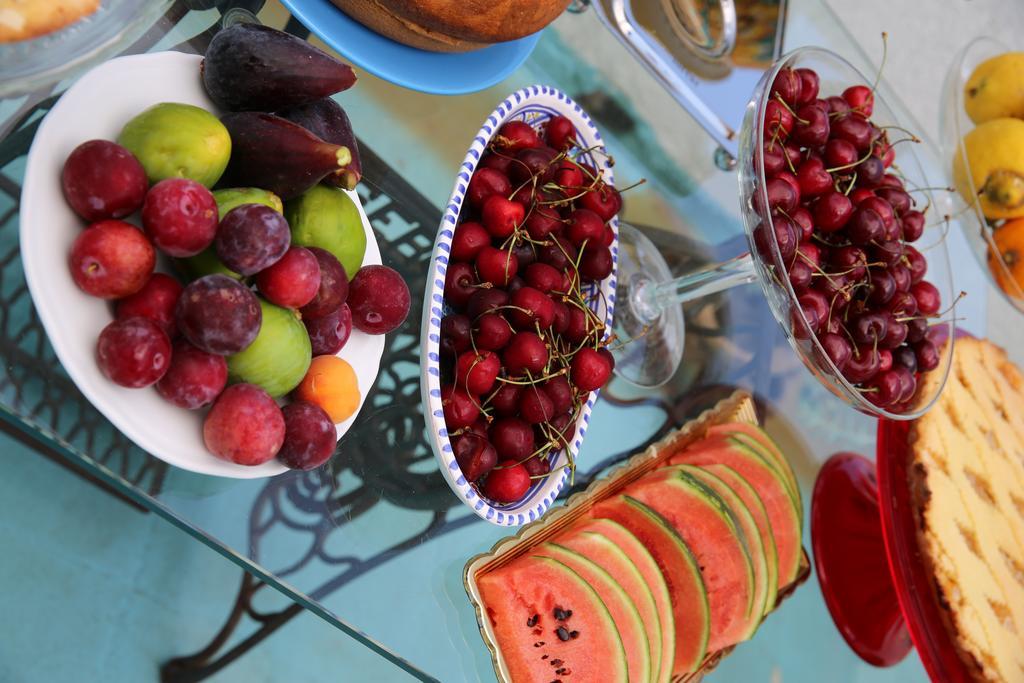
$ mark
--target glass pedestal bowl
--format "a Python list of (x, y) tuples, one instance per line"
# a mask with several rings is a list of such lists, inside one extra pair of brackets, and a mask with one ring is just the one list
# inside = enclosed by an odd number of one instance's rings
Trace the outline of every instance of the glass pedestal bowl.
[[(968, 242), (982, 270), (986, 272), (995, 287), (1010, 304), (1019, 311), (1024, 312), (1024, 292), (1020, 283), (1013, 275), (996, 240), (996, 234), (1003, 221), (988, 220), (983, 213), (979, 201), (978, 179), (972, 178), (963, 139), (976, 126), (966, 113), (964, 98), (966, 83), (979, 64), (993, 57), (1012, 51), (1010, 47), (993, 38), (978, 37), (965, 46), (955, 58), (944, 82), (940, 115), (940, 139), (950, 185), (956, 190), (950, 193), (952, 202), (951, 215), (958, 217)], [(966, 170), (962, 178), (957, 178), (953, 168), (959, 164)]]
[[(739, 200), (750, 251), (724, 263), (673, 279), (657, 249), (639, 231), (624, 224), (620, 226), (619, 283), (616, 294), (615, 332), (620, 343), (616, 358), (616, 375), (645, 388), (656, 386), (670, 380), (682, 357), (685, 326), (681, 312), (681, 303), (740, 284), (759, 282), (773, 314), (790, 343), (810, 372), (828, 389), (852, 407), (867, 414), (893, 420), (914, 419), (930, 408), (939, 394), (949, 369), (949, 355), (943, 355), (939, 366), (933, 370), (944, 378), (929, 395), (918, 395), (895, 411), (874, 404), (865, 392), (849, 381), (826, 353), (816, 334), (810, 332), (790, 280), (774, 230), (763, 228), (771, 225), (764, 167), (764, 113), (772, 96), (771, 87), (781, 69), (812, 68), (820, 77), (819, 97), (839, 95), (851, 85), (872, 83), (845, 59), (823, 48), (806, 47), (787, 54), (763, 75), (748, 104), (740, 133), (738, 166)], [(946, 310), (943, 322), (932, 321), (929, 334), (953, 340), (954, 296), (944, 221), (935, 221), (913, 245), (928, 259), (927, 279), (937, 287)], [(929, 182), (911, 143), (893, 145), (896, 160), (891, 168), (899, 170), (909, 191), (925, 193), (923, 203), (932, 204)], [(892, 109), (877, 95), (871, 120), (880, 127), (896, 127), (900, 124)]]

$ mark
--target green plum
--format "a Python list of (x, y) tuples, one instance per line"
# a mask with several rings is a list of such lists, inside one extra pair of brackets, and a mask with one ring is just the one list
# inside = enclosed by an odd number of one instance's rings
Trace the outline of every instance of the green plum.
[(212, 245), (193, 257), (174, 259), (176, 268), (186, 280), (191, 281), (210, 274), (223, 274), (240, 281), (243, 277), (230, 269), (221, 262), (216, 253), (215, 249)]
[(199, 107), (178, 103), (160, 103), (145, 110), (129, 121), (122, 130), (117, 141), (139, 159), (151, 183), (168, 178), (183, 177), (196, 181), (208, 188), (213, 187), (225, 171), (231, 154), (231, 138), (225, 126), (211, 113)]
[(366, 237), (358, 208), (346, 192), (340, 189), (324, 185), (317, 185), (295, 199), (286, 202), (285, 215), (292, 232), (292, 244), (321, 248), (333, 254), (342, 264), (349, 278), (353, 277), (362, 264), (366, 249)]
[(262, 204), (271, 208), (280, 213), (284, 213), (282, 201), (277, 195), (269, 191), (258, 188), (227, 188), (214, 191), (213, 195), (218, 207), (219, 218), (223, 219), (224, 215), (234, 208), (243, 204), (252, 203)]
[(227, 358), (229, 374), (234, 380), (258, 385), (275, 398), (283, 396), (296, 387), (303, 379), (310, 365), (312, 356), (310, 340), (307, 331), (295, 312), (260, 299), (262, 315), (262, 325), (254, 341), (242, 351)]

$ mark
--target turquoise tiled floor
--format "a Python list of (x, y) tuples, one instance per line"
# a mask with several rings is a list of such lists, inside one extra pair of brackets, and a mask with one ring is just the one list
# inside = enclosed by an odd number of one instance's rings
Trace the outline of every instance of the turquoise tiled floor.
[[(143, 514), (5, 436), (0, 434), (0, 613), (0, 683), (142, 683), (158, 680), (158, 664), (173, 656), (188, 654), (204, 646), (226, 616), (235, 596), (242, 570), (153, 514)], [(210, 680), (219, 683), (346, 681), (408, 681), (413, 679), (312, 614), (306, 612)], [(267, 590), (259, 607), (272, 609), (285, 604), (282, 597)]]

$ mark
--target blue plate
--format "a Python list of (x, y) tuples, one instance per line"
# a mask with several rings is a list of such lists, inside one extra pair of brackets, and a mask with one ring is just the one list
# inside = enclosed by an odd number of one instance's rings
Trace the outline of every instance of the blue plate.
[(501, 81), (525, 61), (539, 39), (540, 32), (520, 39), (469, 52), (457, 53), (436, 53), (406, 46), (376, 33), (348, 16), (328, 0), (280, 0), (294, 16), (332, 48), (349, 60), (379, 77), (406, 88), (434, 94), (456, 95), (479, 91)]

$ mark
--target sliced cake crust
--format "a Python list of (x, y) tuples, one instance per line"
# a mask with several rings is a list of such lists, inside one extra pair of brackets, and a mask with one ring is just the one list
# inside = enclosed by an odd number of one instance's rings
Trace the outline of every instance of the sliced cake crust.
[[(956, 341), (953, 362), (943, 394), (935, 406), (912, 426), (910, 437), (910, 486), (914, 503), (921, 552), (934, 577), (937, 596), (958, 651), (978, 680), (1005, 681), (1024, 680), (1024, 467), (1024, 376), (1007, 358), (1003, 350), (987, 341), (965, 338)], [(931, 393), (941, 378), (935, 373), (924, 378), (923, 396)]]

